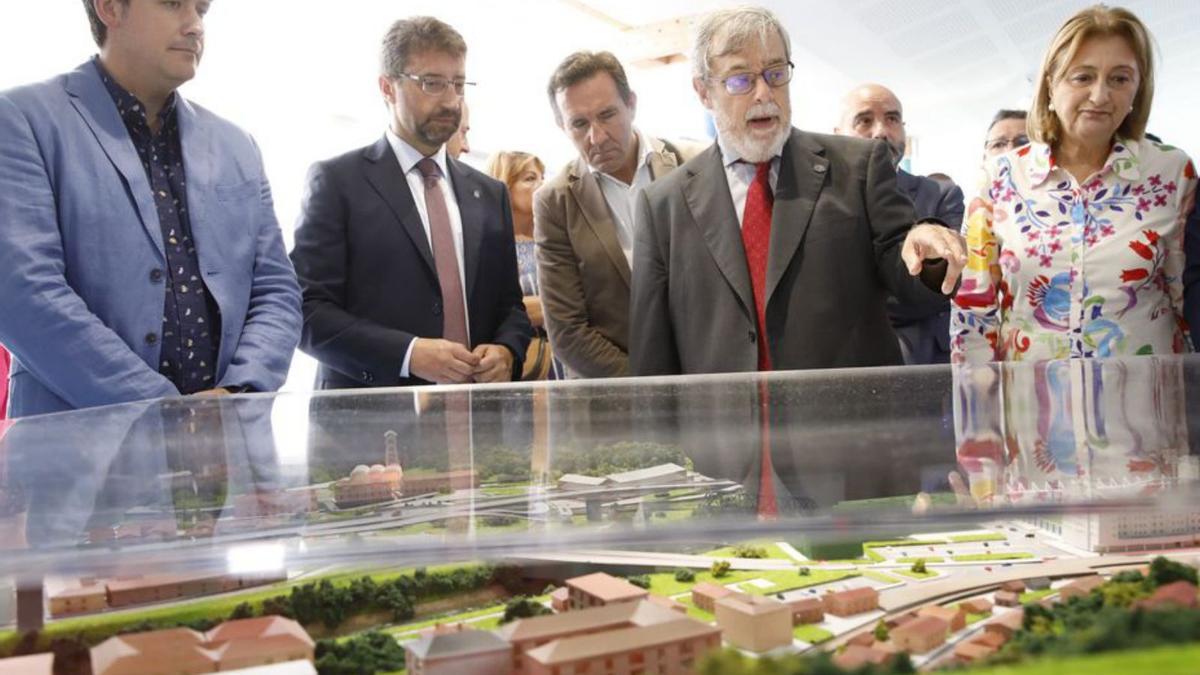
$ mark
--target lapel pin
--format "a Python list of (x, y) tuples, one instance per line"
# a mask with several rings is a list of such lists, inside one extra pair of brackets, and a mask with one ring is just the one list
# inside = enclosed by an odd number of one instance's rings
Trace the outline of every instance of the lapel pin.
[(480, 190), (476, 189), (473, 192), (473, 194), (474, 198), (478, 199), (482, 196)]
[(824, 174), (827, 170), (827, 166), (822, 164), (814, 165), (813, 169), (816, 173), (820, 174)]

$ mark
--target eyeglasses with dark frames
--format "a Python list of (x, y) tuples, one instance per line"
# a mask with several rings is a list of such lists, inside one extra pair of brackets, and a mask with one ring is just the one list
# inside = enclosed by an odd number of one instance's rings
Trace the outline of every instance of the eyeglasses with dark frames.
[(771, 88), (779, 88), (789, 83), (793, 76), (794, 64), (790, 62), (769, 67), (760, 72), (741, 72), (722, 78), (710, 78), (722, 84), (730, 95), (743, 95), (752, 92), (760, 76)]
[(438, 75), (418, 75), (407, 73), (398, 73), (397, 76), (406, 78), (417, 82), (424, 93), (431, 95), (441, 95), (452, 85), (457, 96), (463, 96), (467, 86), (475, 86), (477, 83), (459, 79), (451, 79)]

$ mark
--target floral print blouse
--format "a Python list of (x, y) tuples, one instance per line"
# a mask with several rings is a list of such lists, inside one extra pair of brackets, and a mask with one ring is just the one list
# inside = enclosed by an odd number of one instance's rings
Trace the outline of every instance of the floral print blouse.
[(1148, 140), (1130, 141), (1117, 138), (1102, 169), (1082, 185), (1055, 163), (1049, 146), (1035, 142), (989, 161), (982, 193), (970, 205), (966, 227), (968, 260), (951, 315), (951, 348), (953, 362), (1009, 361), (1174, 353), (1189, 351), (1189, 330), (1183, 317), (1184, 225), (1195, 195), (1196, 170), (1184, 152)]

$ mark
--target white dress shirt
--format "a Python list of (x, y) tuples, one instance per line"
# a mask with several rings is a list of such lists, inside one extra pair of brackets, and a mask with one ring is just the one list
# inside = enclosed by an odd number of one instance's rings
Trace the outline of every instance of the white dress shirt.
[(588, 166), (596, 175), (604, 197), (616, 226), (617, 239), (631, 267), (634, 235), (633, 230), (634, 221), (633, 216), (634, 201), (638, 193), (652, 182), (653, 178), (651, 172), (649, 162), (654, 150), (648, 139), (639, 131), (635, 129), (639, 158), (632, 183), (628, 184), (607, 174)]
[[(753, 182), (756, 172), (756, 168), (754, 164), (742, 161), (740, 153), (733, 149), (718, 135), (718, 146), (720, 150), (732, 201), (736, 211), (739, 227), (743, 226), (745, 204), (750, 186)], [(776, 190), (781, 161), (781, 149), (771, 158), (771, 168), (769, 174), (769, 183), (773, 195)]]
[[(395, 154), (406, 179), (420, 218), (427, 240), (432, 248), (429, 217), (425, 200), (425, 187), (424, 178), (416, 164), (426, 157), (397, 135), (389, 128), (386, 132), (386, 136)], [(444, 145), (431, 157), (440, 169), (443, 179), (439, 183), (444, 197), (455, 246), (455, 251), (463, 296), (463, 305), (468, 320), (467, 329), (469, 337), (469, 312), (466, 296), (463, 233), (462, 219), (448, 169), (446, 151)], [(409, 344), (401, 366), (400, 377), (410, 377), (409, 369), (411, 356), (416, 341), (412, 340)]]

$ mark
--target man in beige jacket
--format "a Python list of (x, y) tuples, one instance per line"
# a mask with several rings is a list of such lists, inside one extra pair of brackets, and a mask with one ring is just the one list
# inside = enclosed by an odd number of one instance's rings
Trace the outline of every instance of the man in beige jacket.
[(577, 52), (567, 57), (552, 74), (547, 92), (557, 123), (579, 151), (579, 156), (536, 193), (534, 215), (540, 292), (546, 326), (555, 355), (566, 368), (569, 377), (620, 377), (628, 374), (629, 305), (633, 235), (633, 204), (636, 193), (699, 152), (701, 146), (678, 144), (648, 137), (633, 127), (637, 103), (620, 62), (609, 52)]

